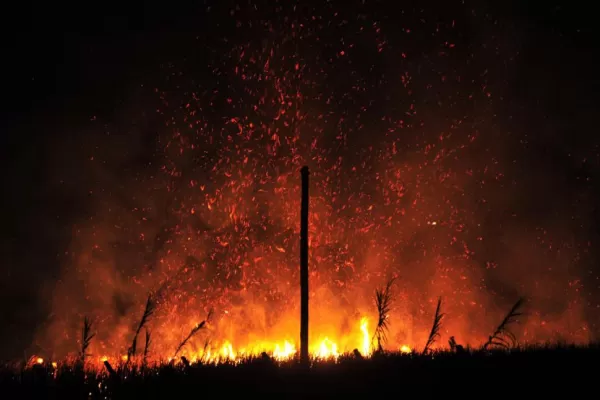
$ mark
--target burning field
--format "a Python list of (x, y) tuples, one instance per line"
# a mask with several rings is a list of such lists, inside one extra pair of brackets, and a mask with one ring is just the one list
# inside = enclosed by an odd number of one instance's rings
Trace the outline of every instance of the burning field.
[[(524, 121), (542, 119), (540, 109), (524, 111), (517, 91), (527, 59), (527, 44), (514, 39), (522, 27), (459, 2), (406, 7), (400, 14), (385, 4), (327, 2), (319, 8), (278, 1), (206, 6), (197, 22), (203, 34), (165, 34), (166, 47), (174, 47), (129, 82), (110, 112), (85, 111), (89, 117), (81, 133), (58, 143), (48, 167), (57, 190), (78, 196), (79, 215), (70, 219), (69, 247), (60, 251), (61, 269), (56, 280), (46, 284), (47, 313), (25, 355), (29, 367), (51, 372), (80, 367), (110, 377), (132, 368), (207, 368), (216, 364), (241, 366), (255, 359), (286, 365), (298, 357), (300, 348), (300, 167), (310, 168), (309, 255), (309, 353), (316, 364), (380, 357), (394, 353), (403, 360), (451, 351), (514, 349), (549, 343), (588, 344), (597, 337), (597, 277), (589, 267), (595, 260), (589, 235), (594, 222), (587, 212), (595, 200), (584, 188), (571, 189), (572, 173), (548, 160), (547, 147), (563, 147), (556, 135), (537, 140)], [(569, 160), (576, 165), (595, 162), (586, 143), (569, 148)]]

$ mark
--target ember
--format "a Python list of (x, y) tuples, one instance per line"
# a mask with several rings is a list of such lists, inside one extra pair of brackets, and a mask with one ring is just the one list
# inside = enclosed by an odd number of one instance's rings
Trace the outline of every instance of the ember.
[[(555, 221), (546, 215), (528, 220), (520, 211), (539, 207), (524, 192), (530, 185), (516, 167), (519, 156), (506, 143), (527, 147), (495, 118), (503, 94), (499, 87), (518, 55), (495, 38), (490, 45), (464, 43), (471, 26), (451, 12), (442, 18), (417, 15), (390, 23), (366, 4), (308, 12), (277, 2), (268, 12), (257, 5), (218, 11), (237, 28), (226, 34), (207, 17), (211, 31), (185, 52), (185, 59), (161, 63), (160, 76), (136, 80), (135, 108), (114, 119), (95, 112), (88, 128), (103, 133), (71, 153), (84, 159), (86, 215), (75, 223), (60, 278), (52, 291), (51, 317), (35, 339), (37, 362), (77, 359), (88, 366), (197, 363), (236, 363), (265, 354), (278, 362), (297, 358), (302, 350), (300, 268), (301, 167), (310, 167), (310, 211), (307, 254), (310, 308), (308, 351), (313, 359), (335, 360), (354, 351), (365, 358), (387, 350), (409, 355), (424, 348), (426, 353), (457, 346), (491, 347), (562, 340), (582, 344), (590, 340), (582, 280), (587, 247), (577, 234), (586, 223), (568, 216)], [(527, 312), (511, 319), (511, 331), (494, 330), (518, 297), (531, 297)], [(443, 322), (435, 306), (439, 297), (443, 298)]]

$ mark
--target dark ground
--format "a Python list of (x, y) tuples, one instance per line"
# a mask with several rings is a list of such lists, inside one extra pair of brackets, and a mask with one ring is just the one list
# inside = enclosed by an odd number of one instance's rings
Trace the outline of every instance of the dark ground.
[(403, 396), (464, 395), (491, 398), (497, 397), (553, 394), (559, 396), (579, 397), (597, 388), (595, 364), (600, 354), (600, 347), (560, 347), (530, 349), (507, 352), (462, 354), (442, 353), (429, 358), (419, 355), (386, 355), (367, 360), (342, 359), (337, 363), (318, 363), (308, 372), (295, 365), (276, 366), (267, 361), (259, 360), (237, 366), (225, 365), (218, 366), (164, 367), (152, 369), (143, 374), (131, 375), (119, 382), (108, 379), (104, 371), (100, 378), (88, 377), (84, 385), (76, 373), (62, 371), (54, 380), (51, 368), (39, 367), (20, 373), (4, 369), (1, 375), (1, 398), (44, 398), (55, 399), (78, 398), (185, 398), (256, 396), (264, 398), (326, 398), (390, 396), (399, 397)]

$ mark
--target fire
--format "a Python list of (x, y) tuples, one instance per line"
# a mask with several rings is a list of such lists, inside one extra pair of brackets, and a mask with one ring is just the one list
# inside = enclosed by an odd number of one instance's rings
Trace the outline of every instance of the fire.
[(225, 360), (235, 361), (236, 359), (236, 354), (233, 350), (232, 344), (228, 341), (223, 344), (223, 345), (220, 351), (221, 357)]
[(337, 344), (330, 340), (326, 336), (320, 343), (316, 352), (312, 352), (316, 359), (317, 358), (324, 359), (337, 358), (339, 355)]
[(408, 354), (412, 352), (412, 349), (408, 346), (406, 345), (402, 345), (399, 350), (400, 350), (401, 353)]
[(44, 363), (44, 359), (40, 357), (39, 356), (36, 360), (37, 365), (38, 364), (42, 364)]
[[(298, 345), (293, 340), (288, 339), (280, 341), (257, 341), (238, 347), (230, 340), (225, 340), (215, 346), (210, 346), (198, 351), (183, 350), (181, 354), (193, 363), (198, 362), (215, 363), (229, 362), (238, 363), (249, 357), (258, 357), (265, 353), (277, 361), (281, 362), (293, 359), (298, 355)], [(309, 344), (309, 352), (312, 358), (324, 360), (337, 360), (341, 354), (352, 352), (355, 348), (360, 350), (363, 356), (367, 357), (372, 353), (370, 334), (368, 330), (368, 318), (363, 316), (355, 326), (359, 327), (345, 337), (341, 337), (336, 340), (328, 336), (323, 337), (313, 341)], [(177, 364), (181, 360), (169, 357), (167, 362), (175, 361)], [(127, 356), (122, 356), (123, 361), (127, 361)], [(107, 360), (106, 355), (102, 360)]]
[(296, 353), (296, 348), (294, 344), (288, 341), (284, 341), (283, 347), (276, 343), (273, 353), (273, 356), (276, 360), (281, 361), (292, 358)]
[(370, 355), (371, 351), (371, 343), (370, 336), (368, 330), (368, 321), (366, 317), (361, 318), (360, 328), (363, 335), (362, 338), (362, 342), (361, 351), (363, 356), (367, 356)]
[[(300, 166), (311, 167), (309, 237), (311, 357), (333, 359), (356, 348), (364, 357), (373, 353), (374, 320), (360, 317), (374, 312), (373, 295), (389, 276), (402, 276), (390, 314), (386, 348), (408, 353), (428, 339), (433, 298), (444, 296), (445, 330), (465, 344), (485, 341), (495, 324), (489, 310), (495, 308), (497, 290), (490, 286), (523, 287), (524, 295), (545, 296), (542, 283), (558, 276), (558, 266), (526, 274), (517, 271), (521, 255), (538, 265), (551, 265), (560, 250), (565, 266), (576, 245), (562, 246), (552, 231), (521, 237), (531, 230), (507, 224), (503, 246), (488, 246), (487, 232), (499, 232), (499, 215), (517, 216), (516, 204), (510, 203), (517, 179), (502, 168), (512, 165), (495, 152), (471, 122), (480, 116), (463, 114), (479, 101), (469, 83), (464, 94), (457, 96), (453, 86), (419, 80), (431, 75), (403, 64), (403, 73), (365, 76), (339, 62), (353, 62), (353, 51), (345, 50), (343, 60), (324, 62), (320, 28), (327, 25), (319, 19), (296, 25), (305, 33), (280, 31), (264, 43), (245, 39), (212, 61), (202, 80), (186, 75), (180, 83), (149, 82), (160, 104), (139, 116), (152, 112), (154, 128), (140, 130), (140, 149), (118, 148), (117, 135), (102, 135), (103, 140), (82, 150), (93, 154), (85, 169), (99, 175), (81, 180), (89, 191), (91, 217), (75, 221), (68, 261), (54, 291), (52, 324), (37, 342), (61, 355), (76, 351), (73, 339), (75, 314), (98, 318), (89, 354), (109, 354), (112, 360), (129, 361), (123, 353), (130, 347), (148, 293), (160, 293), (160, 301), (137, 340), (136, 358), (140, 359), (146, 331), (152, 332), (150, 359), (186, 358), (205, 362), (234, 361), (265, 352), (277, 360), (288, 360), (298, 355), (299, 273)], [(583, 338), (580, 284), (569, 289), (560, 303), (574, 305), (554, 317), (554, 323), (528, 326), (528, 341), (551, 339), (566, 326)], [(202, 329), (174, 356), (179, 344), (213, 306), (217, 315), (210, 329)], [(310, 54), (289, 53), (290, 37), (303, 37)], [(454, 76), (452, 82), (472, 82), (475, 87), (486, 86), (487, 75)], [(330, 88), (330, 77), (339, 74), (339, 83)], [(510, 257), (495, 248), (515, 248)], [(437, 121), (437, 104), (455, 104), (441, 110)], [(379, 65), (374, 71), (393, 70), (393, 66)], [(119, 126), (105, 126), (106, 131), (123, 131)], [(508, 279), (513, 267), (520, 280)], [(437, 91), (453, 89), (446, 99)], [(170, 73), (180, 76), (175, 64)], [(428, 93), (439, 93), (434, 102)]]

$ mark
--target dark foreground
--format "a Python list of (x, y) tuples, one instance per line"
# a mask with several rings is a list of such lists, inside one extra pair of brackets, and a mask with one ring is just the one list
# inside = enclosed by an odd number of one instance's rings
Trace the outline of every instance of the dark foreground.
[(308, 371), (290, 362), (280, 365), (264, 359), (249, 361), (240, 365), (218, 365), (164, 366), (133, 372), (117, 371), (117, 375), (110, 377), (104, 370), (97, 374), (89, 374), (85, 377), (79, 372), (67, 369), (38, 366), (21, 372), (6, 368), (0, 374), (0, 399), (24, 399), (28, 398), (51, 399), (165, 399), (186, 398), (190, 399), (211, 397), (230, 398), (248, 395), (263, 398), (361, 398), (370, 399), (380, 395), (397, 398), (416, 395), (426, 398), (439, 394), (489, 398), (550, 395), (576, 397), (592, 394), (597, 391), (599, 379), (597, 374), (600, 346), (576, 347), (560, 347), (528, 349), (489, 353), (477, 352), (460, 354), (440, 353), (433, 356), (389, 354), (376, 356), (370, 359), (358, 359), (350, 356), (340, 358), (337, 363), (327, 362), (315, 363)]

